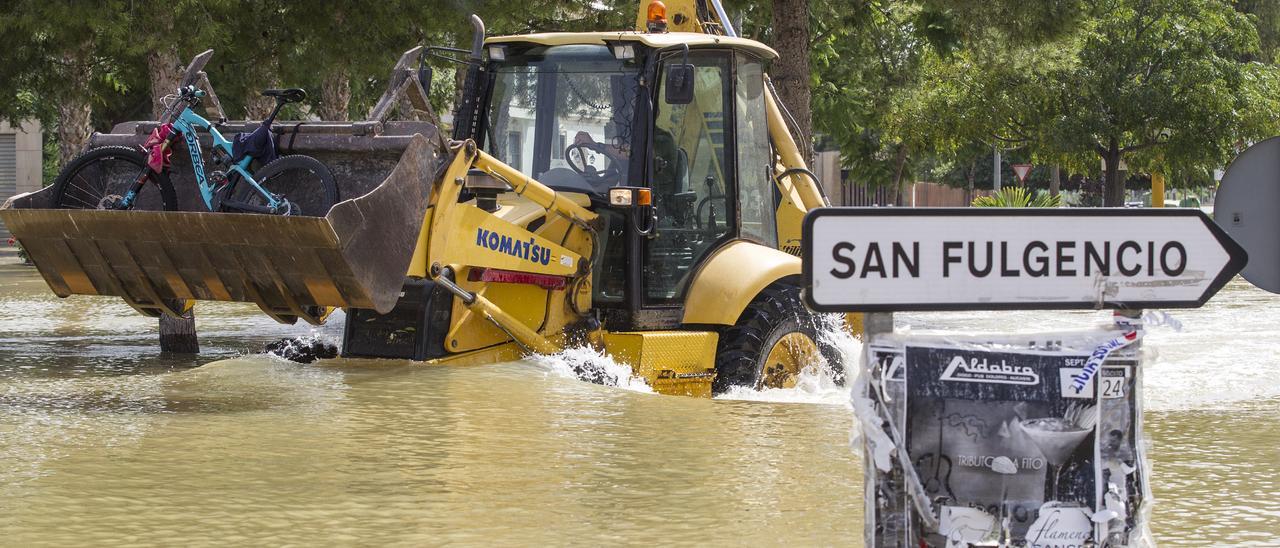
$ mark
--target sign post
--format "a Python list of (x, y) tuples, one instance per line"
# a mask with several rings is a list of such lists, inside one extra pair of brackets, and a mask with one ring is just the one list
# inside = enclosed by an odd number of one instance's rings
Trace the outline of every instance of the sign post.
[[(1131, 546), (1148, 542), (1145, 518), (1150, 484), (1142, 442), (1141, 367), (1142, 308), (1200, 307), (1246, 265), (1247, 253), (1199, 210), (1045, 209), (907, 209), (821, 208), (808, 213), (804, 225), (803, 269), (806, 305), (819, 312), (867, 312), (864, 352), (851, 400), (861, 428), (867, 490), (866, 543), (870, 546)], [(894, 311), (944, 311), (1102, 309), (1116, 309), (1114, 322), (1097, 330), (1007, 334), (895, 334), (892, 325)]]

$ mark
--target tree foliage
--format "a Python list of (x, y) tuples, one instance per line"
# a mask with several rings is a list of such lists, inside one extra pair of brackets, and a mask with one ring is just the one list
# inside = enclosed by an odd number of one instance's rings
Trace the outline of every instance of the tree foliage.
[[(799, 121), (809, 120), (818, 148), (838, 148), (853, 182), (895, 186), (920, 178), (979, 188), (991, 184), (991, 147), (1002, 147), (1006, 160), (1063, 166), (1067, 180), (1107, 178), (1111, 205), (1124, 187), (1116, 170), (1100, 173), (1101, 158), (1116, 166), (1122, 158), (1133, 173), (1162, 171), (1172, 186), (1212, 183), (1212, 173), (1247, 143), (1276, 133), (1280, 112), (1280, 77), (1274, 64), (1280, 54), (1280, 3), (1268, 0), (770, 0), (724, 0), (740, 34), (777, 46), (786, 55), (773, 66), (785, 102)], [(185, 62), (205, 48), (217, 51), (207, 71), (230, 117), (257, 118), (269, 105), (257, 92), (272, 86), (300, 86), (311, 92), (310, 113), (329, 119), (362, 117), (382, 93), (390, 68), (401, 52), (420, 44), (467, 46), (471, 38), (467, 14), (481, 14), (491, 35), (546, 31), (628, 29), (634, 24), (637, 0), (409, 0), (304, 2), (297, 0), (102, 0), (89, 5), (37, 0), (10, 0), (0, 10), (0, 119), (37, 118), (51, 129), (63, 156), (74, 152), (92, 130), (105, 131), (116, 122), (153, 116), (158, 96), (171, 89)], [(452, 99), (456, 66), (433, 61), (437, 69), (432, 103), (441, 108)], [(807, 26), (802, 43), (788, 31)]]
[(1108, 164), (1107, 206), (1123, 205), (1123, 182), (1116, 177), (1114, 166), (1124, 159), (1132, 168), (1189, 170), (1226, 164), (1239, 144), (1272, 134), (1280, 107), (1275, 98), (1277, 79), (1276, 68), (1247, 60), (1259, 52), (1258, 34), (1247, 18), (1228, 4), (1214, 0), (1098, 0), (1074, 41), (1078, 46), (1077, 61), (1061, 65), (1047, 74), (1052, 96), (1046, 126), (1047, 146), (1066, 151), (1094, 150)]
[[(0, 2), (0, 7), (0, 120), (37, 119), (54, 131), (64, 160), (80, 150), (92, 130), (106, 131), (117, 122), (154, 117), (158, 100), (175, 88), (184, 64), (201, 51), (212, 48), (216, 52), (206, 70), (230, 118), (262, 118), (273, 103), (259, 96), (262, 89), (282, 86), (306, 88), (310, 93), (309, 108), (327, 118), (363, 117), (384, 90), (386, 78), (401, 52), (421, 44), (469, 46), (471, 30), (466, 17), (475, 11), (485, 17), (490, 34), (631, 27), (635, 11), (631, 2), (579, 0), (451, 0), (432, 2), (409, 0), (306, 2), (295, 0), (106, 0), (89, 4), (32, 0)], [(450, 95), (446, 85), (439, 88), (439, 105)], [(442, 63), (447, 74), (455, 67)]]
[[(924, 0), (883, 5), (864, 32), (814, 52), (817, 57), (834, 59), (820, 66), (838, 66), (831, 83), (819, 88), (815, 110), (826, 109), (831, 115), (818, 117), (839, 145), (854, 173), (870, 183), (897, 183), (903, 168), (931, 167), (935, 172), (914, 174), (927, 177), (953, 173), (997, 145), (1036, 163), (1060, 164), (1077, 173), (1095, 173), (1106, 159), (1107, 205), (1120, 205), (1124, 184), (1115, 168), (1123, 159), (1131, 171), (1161, 171), (1180, 181), (1211, 181), (1212, 170), (1225, 164), (1242, 145), (1276, 133), (1280, 104), (1276, 99), (1277, 72), (1258, 36), (1266, 36), (1274, 44), (1278, 18), (1273, 6), (1236, 7), (1221, 0), (1097, 0), (1024, 4), (1041, 11), (1039, 15), (1025, 14), (1021, 6), (993, 2), (966, 11), (970, 3)], [(981, 25), (983, 20), (1013, 24)]]

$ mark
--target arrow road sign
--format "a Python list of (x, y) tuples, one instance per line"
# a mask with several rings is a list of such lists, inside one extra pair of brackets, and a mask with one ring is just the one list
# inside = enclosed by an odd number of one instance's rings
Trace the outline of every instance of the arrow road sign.
[(821, 312), (863, 311), (1144, 308), (1188, 308), (1201, 306), (1245, 265), (1247, 257), (1243, 249), (1200, 211), (1192, 209), (1061, 209), (927, 208), (911, 209), (821, 208), (810, 212), (805, 219), (803, 265), (807, 305)]

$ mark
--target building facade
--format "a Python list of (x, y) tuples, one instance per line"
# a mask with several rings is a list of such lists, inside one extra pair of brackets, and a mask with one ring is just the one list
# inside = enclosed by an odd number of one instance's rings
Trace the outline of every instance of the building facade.
[[(42, 187), (42, 129), (39, 123), (34, 121), (27, 121), (15, 127), (4, 121), (0, 121), (0, 203), (16, 194), (35, 191)], [(0, 222), (0, 235), (8, 237), (7, 229)]]

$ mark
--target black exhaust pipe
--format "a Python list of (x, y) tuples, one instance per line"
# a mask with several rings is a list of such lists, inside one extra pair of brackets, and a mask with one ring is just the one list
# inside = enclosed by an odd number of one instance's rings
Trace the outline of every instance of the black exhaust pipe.
[(472, 14), (469, 19), (473, 27), (473, 42), (461, 96), (454, 114), (453, 140), (461, 140), (475, 138), (479, 132), (477, 126), (479, 119), (477, 106), (482, 97), (482, 90), (481, 77), (484, 70), (483, 57), (483, 50), (485, 35), (485, 25), (478, 15)]

